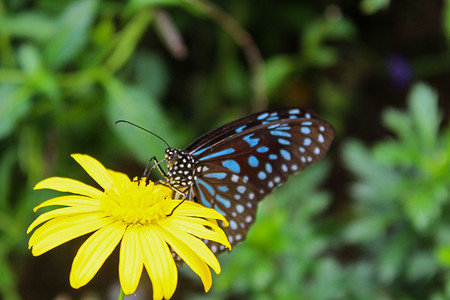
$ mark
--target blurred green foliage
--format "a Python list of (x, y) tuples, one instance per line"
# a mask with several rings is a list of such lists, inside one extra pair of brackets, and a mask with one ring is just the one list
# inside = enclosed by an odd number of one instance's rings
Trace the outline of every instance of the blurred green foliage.
[(373, 284), (384, 290), (389, 299), (446, 299), (450, 297), (450, 280), (448, 266), (448, 253), (450, 238), (450, 128), (439, 131), (442, 117), (438, 110), (436, 94), (423, 83), (414, 86), (409, 95), (407, 112), (391, 109), (386, 110), (383, 115), (384, 124), (395, 135), (395, 139), (383, 141), (368, 149), (359, 142), (353, 141), (346, 143), (343, 149), (343, 159), (357, 179), (351, 192), (355, 201), (354, 210), (351, 221), (342, 233), (346, 241), (361, 248), (368, 260), (373, 263)]
[[(58, 268), (42, 273), (35, 271), (49, 266), (36, 263), (27, 249), (26, 229), (35, 216), (31, 208), (53, 195), (49, 192), (34, 193), (32, 188), (39, 180), (53, 175), (90, 180), (68, 155), (77, 152), (90, 154), (111, 168), (126, 172), (131, 176), (139, 175), (152, 154), (161, 159), (165, 145), (155, 138), (127, 125), (112, 126), (114, 121), (125, 118), (159, 134), (172, 146), (182, 148), (205, 131), (254, 111), (277, 106), (303, 106), (315, 108), (337, 130), (337, 138), (328, 158), (295, 177), (261, 203), (258, 219), (246, 240), (222, 258), (223, 273), (215, 278), (213, 288), (206, 298), (279, 299), (450, 299), (449, 171), (450, 143), (449, 129), (442, 126), (436, 94), (424, 83), (411, 88), (407, 110), (383, 109), (387, 102), (403, 103), (404, 96), (397, 91), (408, 85), (413, 72), (416, 77), (448, 73), (449, 51), (444, 46), (450, 39), (450, 1), (445, 1), (440, 9), (439, 38), (434, 55), (419, 56), (419, 42), (404, 34), (417, 56), (401, 57), (390, 67), (383, 62), (393, 49), (374, 50), (373, 45), (384, 46), (390, 33), (377, 18), (393, 11), (406, 13), (406, 8), (417, 6), (386, 0), (366, 0), (350, 4), (345, 1), (283, 1), (278, 3), (254, 1), (156, 0), (109, 1), (101, 0), (9, 0), (0, 2), (0, 297), (4, 299), (52, 299), (62, 294), (86, 295), (93, 290), (98, 299), (118, 276), (115, 272), (80, 291), (74, 291), (67, 286), (71, 257), (67, 258), (67, 265), (52, 257)], [(383, 124), (394, 135), (388, 140), (378, 134), (378, 111), (383, 111)], [(375, 89), (364, 91), (365, 78), (369, 78)], [(353, 134), (357, 138), (341, 146), (340, 141)], [(350, 172), (355, 183), (347, 190), (352, 181), (341, 180)], [(403, 25), (395, 13), (395, 19), (410, 32), (423, 32)], [(189, 291), (179, 290), (175, 297), (185, 298)], [(381, 28), (382, 43), (373, 28)], [(362, 146), (369, 139), (373, 147)], [(186, 271), (180, 281), (192, 275)], [(421, 40), (428, 47), (429, 39)], [(342, 160), (335, 157), (342, 152)]]

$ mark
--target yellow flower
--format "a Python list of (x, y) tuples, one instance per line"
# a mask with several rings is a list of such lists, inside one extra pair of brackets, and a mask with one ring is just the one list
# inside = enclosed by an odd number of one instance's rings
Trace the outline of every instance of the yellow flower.
[(46, 179), (36, 184), (35, 189), (51, 189), (74, 194), (49, 199), (34, 209), (56, 205), (60, 207), (40, 215), (29, 227), (27, 233), (39, 226), (30, 237), (29, 244), (33, 255), (37, 256), (68, 241), (88, 233), (94, 232), (82, 245), (75, 256), (70, 274), (70, 283), (73, 288), (78, 288), (88, 283), (94, 276), (107, 258), (120, 242), (119, 277), (124, 294), (130, 294), (136, 291), (144, 266), (152, 282), (154, 299), (170, 298), (176, 289), (178, 273), (170, 248), (201, 278), (206, 292), (210, 289), (212, 282), (210, 267), (218, 274), (221, 270), (217, 259), (201, 239), (206, 239), (220, 243), (230, 248), (226, 235), (217, 224), (217, 220), (221, 220), (227, 225), (227, 221), (216, 211), (192, 202), (171, 199), (172, 190), (162, 185), (146, 184), (145, 179), (131, 181), (125, 174), (106, 169), (100, 162), (87, 155), (73, 154), (72, 156), (103, 189), (103, 191), (73, 179), (56, 177)]

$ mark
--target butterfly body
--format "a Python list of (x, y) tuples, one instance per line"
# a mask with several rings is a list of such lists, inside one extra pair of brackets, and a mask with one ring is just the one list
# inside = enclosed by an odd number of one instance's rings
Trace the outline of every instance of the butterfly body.
[[(216, 210), (226, 217), (230, 226), (224, 229), (229, 241), (233, 245), (243, 240), (255, 218), (257, 205), (265, 196), (287, 180), (290, 175), (297, 173), (318, 160), (326, 153), (334, 137), (334, 130), (331, 125), (321, 120), (312, 112), (296, 108), (280, 108), (251, 115), (224, 125), (205, 134), (196, 140), (183, 150), (168, 148), (165, 153), (165, 158), (168, 162), (167, 183), (178, 190), (185, 192), (189, 198)], [(208, 243), (214, 254), (225, 249), (213, 242)]]

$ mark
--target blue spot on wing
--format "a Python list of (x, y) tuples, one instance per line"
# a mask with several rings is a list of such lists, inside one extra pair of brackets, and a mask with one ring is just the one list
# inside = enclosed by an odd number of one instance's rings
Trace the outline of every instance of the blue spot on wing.
[(257, 176), (258, 176), (259, 179), (262, 180), (266, 179), (267, 176), (265, 172), (261, 171), (260, 171)]
[(217, 186), (217, 189), (223, 192), (225, 192), (229, 191), (229, 188), (226, 186)]
[(214, 173), (208, 173), (203, 176), (209, 178), (224, 179), (226, 177), (226, 173), (224, 172), (216, 172)]
[(260, 147), (257, 149), (257, 152), (262, 153), (264, 153), (268, 151), (269, 149), (268, 147), (264, 146)]
[(225, 212), (220, 209), (216, 204), (214, 207), (214, 211), (215, 210), (221, 214), (222, 216), (226, 217), (226, 216)]
[(212, 186), (201, 179), (197, 179), (196, 182), (199, 189), (200, 190), (199, 184), (200, 185), (201, 185), (206, 188), (208, 192), (212, 195), (216, 194), (215, 193), (215, 192)]
[(250, 157), (249, 155), (248, 162), (251, 167), (257, 167), (259, 163), (259, 161), (255, 156), (251, 155)]
[(280, 153), (283, 157), (284, 159), (289, 160), (291, 159), (291, 155), (290, 152), (284, 149), (282, 149), (281, 148)]
[(268, 118), (267, 117), (266, 121), (274, 121), (279, 120), (279, 117), (277, 116), (272, 116)]
[(217, 201), (218, 201), (222, 204), (227, 208), (230, 208), (231, 204), (229, 200), (222, 197), (223, 196), (217, 195), (215, 196), (217, 197), (215, 197)]
[(279, 138), (278, 141), (280, 144), (285, 145), (290, 145), (290, 141), (286, 139), (282, 138)]
[(268, 115), (269, 117), (269, 113), (265, 112), (267, 113), (264, 113), (258, 116), (257, 119), (260, 120), (261, 120), (267, 117)]
[(226, 168), (235, 173), (240, 173), (240, 165), (234, 160), (224, 160), (226, 161), (222, 161), (222, 165)]
[(244, 130), (247, 126), (248, 125), (244, 125), (240, 127), (235, 130), (236, 133), (239, 133), (243, 131), (243, 128)]
[(220, 150), (222, 151), (212, 153), (203, 157), (199, 158), (199, 161), (203, 161), (209, 159), (221, 156), (233, 153), (234, 151), (235, 153), (235, 149), (231, 148), (227, 148), (229, 149)]
[(212, 206), (211, 202), (207, 201), (207, 200), (202, 190), (199, 186), (200, 185), (196, 184), (200, 195), (200, 200), (204, 206), (209, 207), (207, 208), (211, 208)]
[(199, 155), (208, 149), (208, 147), (204, 147), (206, 148), (202, 148), (198, 150), (197, 150), (191, 154), (194, 156), (198, 156)]
[(311, 132), (310, 128), (308, 127), (301, 127), (301, 132), (304, 134), (310, 134)]
[(289, 130), (292, 128), (286, 124), (284, 124), (282, 125), (278, 128), (276, 129), (279, 130)]
[(249, 147), (253, 147), (257, 145), (260, 139), (258, 138), (253, 138), (251, 137), (255, 134), (250, 134), (246, 136), (242, 139), (245, 141), (251, 146)]
[(289, 132), (278, 130), (271, 130), (270, 133), (274, 136), (290, 137), (291, 137), (291, 134)]

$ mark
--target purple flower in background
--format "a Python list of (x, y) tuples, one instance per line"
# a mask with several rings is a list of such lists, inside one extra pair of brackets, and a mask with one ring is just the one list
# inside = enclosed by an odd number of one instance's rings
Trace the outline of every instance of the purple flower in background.
[(404, 88), (409, 86), (412, 80), (413, 75), (412, 74), (412, 70), (410, 65), (408, 61), (401, 55), (394, 54), (387, 57), (387, 65), (389, 74), (394, 84), (398, 88)]

